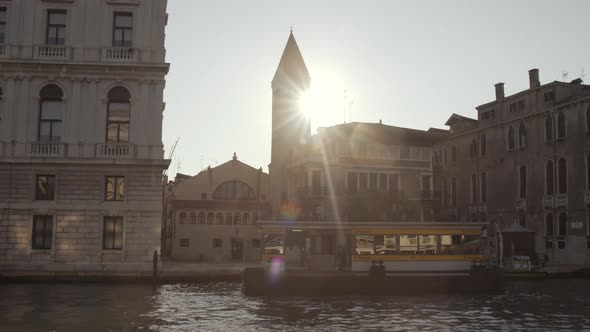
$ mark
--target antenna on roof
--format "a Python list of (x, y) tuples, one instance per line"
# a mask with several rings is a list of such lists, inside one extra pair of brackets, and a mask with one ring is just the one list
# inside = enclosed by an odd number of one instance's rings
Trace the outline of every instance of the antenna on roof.
[(582, 79), (586, 76), (584, 72), (584, 68), (582, 66), (581, 71), (580, 78), (582, 78)]
[(563, 70), (561, 75), (563, 80), (566, 80), (568, 77), (569, 73), (567, 71)]
[[(166, 158), (171, 160), (176, 148), (178, 143), (180, 139), (180, 137), (178, 137), (169, 153), (168, 158)], [(164, 175), (167, 175), (168, 168), (164, 171)]]

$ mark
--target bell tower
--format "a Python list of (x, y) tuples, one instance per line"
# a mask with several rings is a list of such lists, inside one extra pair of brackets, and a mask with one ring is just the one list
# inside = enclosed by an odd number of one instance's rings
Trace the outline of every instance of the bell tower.
[(303, 96), (309, 89), (311, 79), (292, 31), (291, 32), (272, 82), (272, 129), (270, 179), (270, 196), (272, 208), (272, 220), (279, 220), (281, 203), (287, 199), (288, 185), (287, 167), (292, 160), (293, 151), (300, 145), (306, 144), (311, 137), (311, 125), (310, 120), (301, 110), (301, 100)]

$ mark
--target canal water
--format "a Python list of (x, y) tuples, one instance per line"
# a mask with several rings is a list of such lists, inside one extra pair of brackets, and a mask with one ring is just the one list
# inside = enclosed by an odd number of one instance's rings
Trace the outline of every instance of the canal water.
[(524, 331), (590, 331), (590, 279), (548, 279), (509, 281), (505, 292), (500, 294), (466, 294), (368, 297), (357, 296), (315, 298), (247, 298), (242, 295), (239, 283), (230, 282), (163, 285), (153, 293), (151, 286), (134, 284), (114, 285), (82, 283), (72, 284), (0, 284), (0, 331), (300, 331), (375, 330), (476, 331), (481, 330)]

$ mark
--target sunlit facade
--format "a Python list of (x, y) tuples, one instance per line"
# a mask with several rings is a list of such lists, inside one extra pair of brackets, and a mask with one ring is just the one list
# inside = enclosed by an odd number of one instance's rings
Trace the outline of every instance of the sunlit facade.
[(261, 235), (257, 224), (259, 220), (268, 220), (270, 209), (267, 199), (269, 190), (269, 175), (242, 162), (234, 155), (233, 159), (214, 168), (209, 167), (194, 176), (177, 175), (175, 181), (169, 183), (166, 190), (165, 207), (166, 214), (164, 222), (163, 237), (164, 254), (176, 260), (207, 262), (243, 262), (250, 261), (259, 262), (261, 255)]
[(549, 265), (589, 266), (590, 262), (590, 135), (590, 86), (582, 84), (580, 79), (569, 82), (550, 82), (542, 85), (539, 80), (539, 71), (533, 68), (529, 73), (530, 88), (506, 97), (503, 83), (496, 84), (496, 100), (477, 107), (478, 119), (471, 119), (454, 114), (449, 118), (450, 136), (434, 147), (435, 189), (442, 193), (439, 218), (443, 220), (464, 222), (493, 220), (499, 223), (505, 233), (506, 256), (519, 255), (536, 257), (536, 261)]
[(117, 275), (150, 271), (153, 251), (160, 251), (160, 238), (163, 188), (162, 172), (170, 162), (165, 160), (162, 141), (163, 91), (169, 66), (165, 61), (164, 39), (167, 17), (165, 0), (120, 0), (114, 1), (74, 0), (58, 1), (20, 0), (16, 1), (0, 1), (0, 128), (0, 270), (26, 274), (28, 270), (60, 274)]

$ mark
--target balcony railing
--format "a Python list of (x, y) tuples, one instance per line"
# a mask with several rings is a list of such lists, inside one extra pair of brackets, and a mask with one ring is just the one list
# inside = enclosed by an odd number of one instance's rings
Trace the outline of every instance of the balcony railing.
[(102, 55), (103, 60), (107, 61), (118, 62), (133, 62), (137, 60), (137, 51), (132, 48), (114, 47), (109, 48), (104, 48)]
[(34, 54), (35, 58), (45, 59), (43, 58), (52, 59), (69, 59), (70, 51), (70, 47), (62, 45), (37, 45), (34, 49)]
[(546, 208), (554, 208), (555, 206), (555, 200), (553, 195), (544, 195), (543, 198), (543, 207)]
[(556, 197), (556, 206), (558, 207), (562, 207), (567, 206), (567, 200), (568, 202), (567, 195), (568, 194), (558, 194)]
[(110, 144), (97, 144), (97, 157), (102, 158), (122, 159), (131, 158), (133, 154), (132, 145), (126, 144)]
[(30, 156), (37, 157), (64, 157), (64, 148), (63, 144), (51, 143), (31, 143), (29, 146), (28, 153)]

